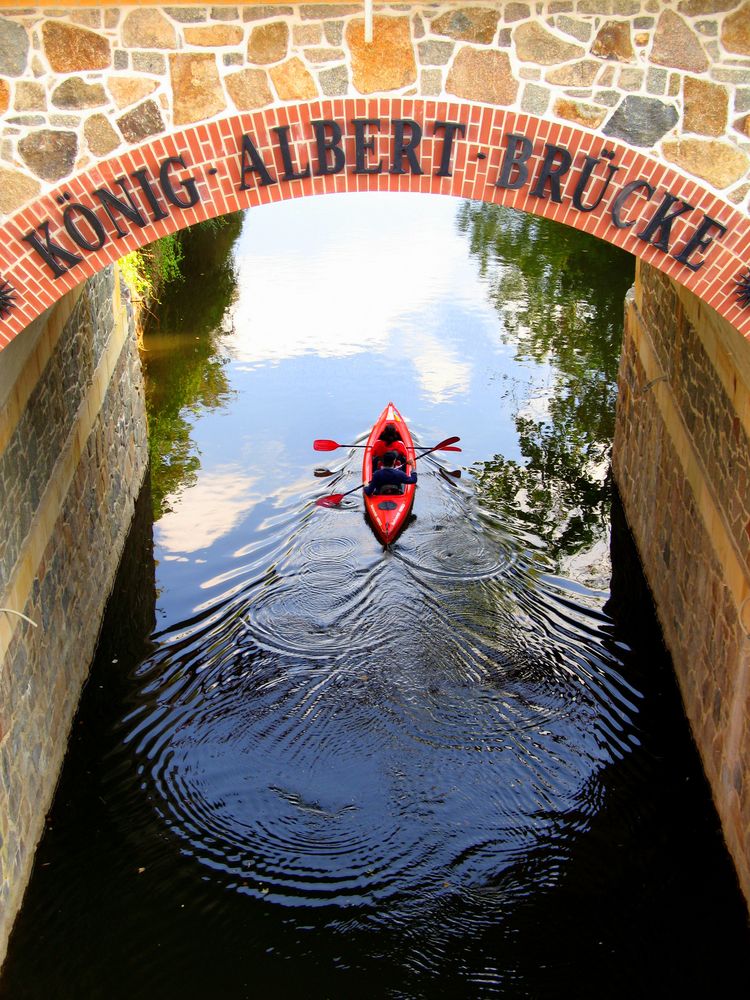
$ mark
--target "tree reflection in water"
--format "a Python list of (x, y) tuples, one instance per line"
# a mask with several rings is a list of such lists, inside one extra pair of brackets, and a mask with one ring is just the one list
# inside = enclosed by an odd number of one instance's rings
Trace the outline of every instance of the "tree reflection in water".
[(146, 373), (146, 404), (149, 423), (149, 441), (154, 521), (171, 510), (174, 499), (185, 489), (195, 484), (201, 456), (191, 436), (193, 417), (203, 409), (213, 409), (226, 402), (231, 394), (225, 370), (228, 358), (216, 343), (222, 332), (224, 319), (237, 293), (237, 276), (232, 251), (241, 229), (243, 214), (237, 214), (187, 229), (180, 234), (184, 257), (181, 264), (182, 280), (165, 287), (156, 315), (145, 331), (143, 362)]
[(458, 229), (469, 237), (470, 252), (489, 288), (489, 296), (501, 318), (501, 339), (514, 347), (517, 362), (529, 359), (551, 366), (552, 376), (542, 413), (517, 411), (515, 421), (524, 464), (500, 455), (474, 466), (480, 500), (520, 519), (545, 541), (558, 569), (563, 559), (585, 551), (607, 534), (611, 496), (609, 467), (624, 298), (634, 278), (634, 260), (629, 254), (584, 233), (546, 220), (490, 204), (465, 202), (457, 215)]

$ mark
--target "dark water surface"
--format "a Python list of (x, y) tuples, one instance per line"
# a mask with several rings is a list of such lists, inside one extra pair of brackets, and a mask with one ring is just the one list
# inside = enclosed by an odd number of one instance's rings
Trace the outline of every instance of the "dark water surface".
[[(617, 997), (709, 994), (749, 986), (747, 918), (635, 560), (607, 475), (623, 301), (633, 270), (628, 257), (575, 233), (511, 213), (439, 199), (346, 196), (273, 207), (247, 215), (232, 264), (195, 255), (189, 287), (164, 307), (163, 329), (146, 340), (153, 483), (141, 500), (23, 912), (18, 919), (1, 985), (8, 997)], [(423, 461), (413, 521), (391, 551), (384, 552), (365, 522), (357, 494), (340, 511), (315, 508), (314, 497), (351, 488), (360, 480), (360, 451), (312, 452), (314, 436), (360, 443), (388, 398), (399, 406), (422, 445), (459, 433), (464, 452)], [(202, 317), (194, 303), (196, 287), (216, 296)], [(325, 462), (333, 475), (314, 479), (313, 468)]]

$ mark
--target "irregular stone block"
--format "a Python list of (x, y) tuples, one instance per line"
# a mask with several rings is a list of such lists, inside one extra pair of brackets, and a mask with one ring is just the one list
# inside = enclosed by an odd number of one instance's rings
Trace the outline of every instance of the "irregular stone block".
[[(46, 91), (43, 84), (34, 82), (21, 80), (16, 83), (15, 91), (14, 108), (17, 111), (43, 111), (47, 109)], [(3, 80), (0, 84), (0, 90), (3, 84), (7, 89), (7, 83)], [(2, 99), (0, 96), (0, 104), (2, 104)]]
[(586, 87), (592, 85), (601, 65), (594, 60), (585, 60), (547, 71), (545, 78), (547, 82), (558, 85), (565, 86)]
[(695, 23), (695, 29), (701, 34), (711, 37), (715, 37), (718, 33), (718, 27), (716, 21), (700, 21)]
[(192, 7), (167, 7), (163, 10), (173, 19), (182, 23), (188, 23), (203, 22), (207, 20), (207, 13), (204, 8)]
[(739, 204), (744, 201), (750, 191), (750, 184), (742, 184), (727, 195), (728, 199), (735, 204)]
[(606, 109), (587, 104), (565, 99), (558, 99), (553, 106), (553, 112), (556, 116), (588, 128), (597, 129), (606, 115)]
[(319, 64), (329, 62), (339, 62), (345, 59), (344, 50), (332, 48), (311, 48), (305, 50), (305, 55), (308, 61), (315, 64)]
[(590, 22), (582, 21), (566, 16), (561, 16), (555, 19), (555, 24), (558, 29), (564, 33), (573, 36), (582, 42), (586, 42), (590, 39), (592, 27)]
[(429, 66), (442, 65), (447, 64), (455, 48), (455, 42), (444, 42), (432, 40), (419, 43), (418, 48), (421, 65)]
[(156, 81), (135, 77), (121, 77), (111, 76), (107, 82), (107, 86), (118, 109), (124, 108), (137, 102), (152, 93), (157, 87)]
[(458, 40), (482, 44), (491, 44), (494, 39), (500, 17), (499, 12), (485, 8), (472, 8), (468, 7), (458, 10), (450, 11), (438, 17), (431, 22), (431, 29), (434, 34), (445, 35)]
[(697, 78), (685, 77), (683, 85), (683, 132), (695, 132), (708, 136), (720, 136), (725, 133), (728, 119), (728, 93), (725, 87)]
[(650, 67), (647, 72), (646, 79), (646, 89), (649, 94), (659, 96), (664, 95), (666, 91), (668, 79), (666, 70)]
[(323, 70), (318, 74), (318, 78), (321, 90), (324, 95), (329, 97), (347, 95), (349, 88), (349, 77), (347, 65), (342, 65), (337, 67)]
[(731, 52), (743, 55), (750, 55), (750, 3), (745, 3), (738, 11), (728, 16), (723, 22), (721, 30), (721, 40), (726, 49)]
[[(7, 81), (0, 79), (0, 112), (4, 112), (8, 109), (10, 101), (10, 88)], [(27, 110), (25, 109), (17, 108), (17, 110)]]
[(10, 214), (37, 196), (41, 190), (41, 183), (17, 171), (0, 167), (0, 211), (4, 214)]
[(651, 147), (674, 127), (678, 119), (678, 114), (674, 107), (654, 98), (628, 95), (601, 129), (605, 134), (640, 147)]
[(22, 75), (26, 68), (29, 48), (29, 39), (25, 28), (20, 24), (3, 17), (0, 21), (0, 75), (14, 77)]
[(185, 27), (184, 32), (186, 44), (208, 47), (221, 47), (241, 44), (245, 35), (241, 27), (234, 25), (218, 24), (209, 26), (193, 27)]
[(401, 89), (415, 83), (417, 78), (416, 62), (411, 40), (409, 18), (402, 17), (375, 16), (373, 20), (373, 43), (366, 44), (364, 38), (364, 18), (353, 19), (346, 27), (346, 40), (350, 50), (353, 83), (358, 92), (363, 94)]
[(18, 144), (19, 153), (24, 162), (35, 175), (45, 181), (55, 182), (70, 174), (74, 167), (78, 148), (77, 136), (73, 132), (42, 129), (21, 139)]
[(608, 21), (599, 30), (592, 46), (591, 53), (600, 58), (624, 62), (630, 62), (634, 60), (634, 53), (631, 40), (630, 23), (621, 21)]
[(678, 6), (679, 13), (689, 17), (713, 14), (723, 12), (730, 10), (736, 6), (736, 0), (681, 0)]
[(750, 84), (750, 74), (747, 70), (730, 68), (712, 67), (710, 74), (712, 78), (718, 81), (741, 85), (745, 85)]
[(270, 72), (272, 82), (281, 100), (309, 100), (318, 96), (318, 89), (312, 76), (298, 57), (293, 57), (285, 62), (272, 68)]
[(228, 75), (225, 79), (228, 93), (238, 110), (253, 110), (273, 103), (274, 98), (269, 85), (266, 71), (259, 69), (247, 69)]
[(129, 143), (134, 144), (141, 142), (150, 136), (159, 134), (166, 129), (158, 107), (153, 100), (147, 100), (137, 107), (126, 113), (117, 119), (117, 124), (123, 136)]
[(506, 53), (489, 50), (479, 50), (464, 46), (458, 52), (449, 73), (446, 83), (447, 92), (467, 100), (499, 105), (512, 105), (516, 99), (519, 85), (513, 75), (509, 58)]
[(293, 44), (297, 46), (318, 45), (322, 42), (323, 34), (323, 26), (320, 24), (303, 24), (301, 25), (294, 25), (292, 29), (292, 36)]
[(108, 102), (104, 87), (100, 84), (88, 84), (79, 77), (72, 77), (65, 80), (52, 92), (52, 104), (60, 109), (75, 110), (100, 106)]
[(166, 71), (166, 63), (165, 58), (161, 53), (155, 52), (134, 52), (132, 57), (133, 69), (138, 71), (155, 75), (164, 75)]
[(650, 57), (651, 61), (664, 66), (698, 73), (706, 70), (710, 64), (698, 36), (679, 15), (666, 9), (660, 16), (657, 25)]
[(521, 108), (524, 112), (534, 114), (541, 116), (546, 113), (550, 99), (550, 91), (546, 88), (533, 83), (527, 83), (523, 90), (521, 101)]
[(169, 55), (171, 81), (173, 93), (173, 120), (175, 125), (188, 124), (214, 116), (225, 109), (226, 104), (215, 60), (214, 54), (187, 53)]
[(580, 58), (585, 54), (585, 50), (579, 46), (562, 40), (553, 35), (536, 22), (527, 22), (515, 28), (513, 34), (518, 58), (523, 61), (536, 63), (542, 65), (551, 65)]
[(242, 9), (242, 20), (245, 22), (251, 22), (284, 15), (292, 15), (295, 11), (290, 7), (280, 7), (267, 5), (245, 6)]
[(286, 57), (289, 43), (289, 29), (286, 23), (280, 21), (254, 28), (248, 41), (247, 56), (248, 62), (260, 65), (265, 65), (280, 61)]
[(435, 69), (425, 69), (420, 72), (420, 91), (423, 96), (439, 96), (442, 92), (442, 71)]
[(734, 146), (714, 140), (688, 139), (662, 142), (662, 153), (666, 159), (683, 169), (720, 189), (725, 188), (743, 178), (750, 165), (750, 160), (746, 154)]
[[(361, 4), (345, 5), (329, 5), (305, 5), (298, 9), (303, 20), (319, 20), (324, 18), (341, 17), (354, 14), (361, 14), (362, 10)], [(278, 11), (278, 8), (267, 8), (270, 10), (274, 10)], [(292, 8), (289, 8), (287, 12), (292, 13)]]
[(170, 22), (158, 9), (136, 9), (126, 15), (122, 28), (122, 42), (126, 47), (144, 49), (176, 49), (178, 45), (176, 30)]
[(92, 154), (98, 157), (103, 157), (108, 155), (116, 149), (121, 143), (121, 139), (109, 122), (108, 118), (103, 114), (99, 113), (89, 117), (84, 124), (84, 136)]
[(111, 51), (108, 39), (92, 31), (56, 21), (45, 21), (42, 28), (42, 37), (44, 52), (52, 70), (61, 73), (70, 73), (103, 69), (111, 66)]
[(235, 6), (223, 6), (221, 7), (212, 7), (210, 12), (212, 20), (222, 21), (235, 20), (239, 17), (239, 9)]
[(327, 43), (332, 46), (338, 46), (342, 45), (344, 24), (340, 21), (326, 21), (324, 24), (324, 32)]
[(512, 23), (530, 16), (530, 9), (529, 4), (513, 2), (503, 6), (503, 16), (505, 23)]

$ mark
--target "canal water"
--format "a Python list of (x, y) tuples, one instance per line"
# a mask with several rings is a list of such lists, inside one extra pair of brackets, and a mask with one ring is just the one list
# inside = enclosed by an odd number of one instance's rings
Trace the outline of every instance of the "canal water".
[[(144, 490), (73, 733), (70, 750), (0, 986), (12, 998), (247, 997), (447, 997), (568, 998), (719, 994), (748, 985), (746, 913), (608, 473), (623, 300), (634, 273), (630, 257), (578, 233), (505, 210), (429, 197), (347, 195), (271, 206), (194, 237), (186, 248), (186, 280), (170, 295), (144, 345), (152, 455), (150, 487)], [(388, 400), (399, 406), (421, 446), (459, 434), (461, 453), (437, 453), (421, 462), (413, 520), (389, 552), (367, 526), (357, 492), (337, 509), (321, 509), (314, 500), (360, 483), (362, 442)], [(333, 438), (344, 447), (316, 454), (313, 438)]]

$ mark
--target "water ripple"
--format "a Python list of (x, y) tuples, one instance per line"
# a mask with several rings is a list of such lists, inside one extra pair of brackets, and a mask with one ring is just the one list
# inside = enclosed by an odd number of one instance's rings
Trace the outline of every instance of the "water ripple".
[(433, 474), (420, 478), (419, 516), (389, 553), (377, 545), (362, 520), (309, 514), (307, 495), (298, 496), (298, 519), (280, 518), (256, 558), (252, 545), (236, 555), (243, 565), (208, 581), (215, 594), (188, 620), (162, 632), (152, 658), (139, 667), (143, 700), (127, 721), (126, 747), (131, 745), (156, 796), (160, 814), (188, 857), (232, 890), (287, 907), (335, 906), (406, 929), (461, 893), (464, 910), (477, 893), (507, 902), (515, 892), (510, 874), (545, 840), (560, 844), (558, 815), (576, 813), (581, 825), (597, 808), (594, 777), (599, 769), (629, 753), (640, 696), (623, 681), (599, 598), (592, 594), (584, 601), (547, 573), (535, 547), (520, 543), (517, 527), (476, 506), (470, 489)]

